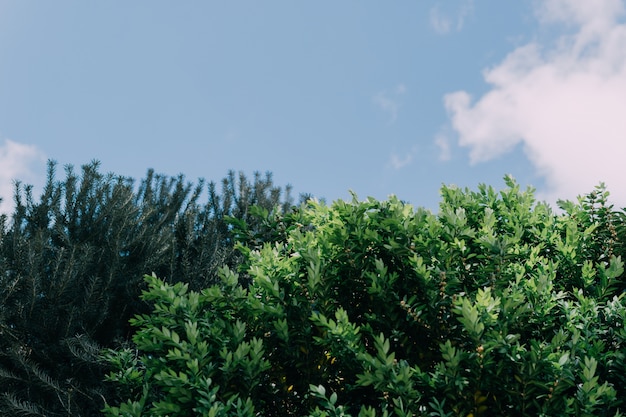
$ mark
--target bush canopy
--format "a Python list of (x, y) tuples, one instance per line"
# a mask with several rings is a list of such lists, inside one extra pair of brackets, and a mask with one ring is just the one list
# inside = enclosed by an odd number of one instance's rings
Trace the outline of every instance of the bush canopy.
[(503, 192), (481, 184), (477, 191), (443, 186), (438, 214), (412, 206), (392, 197), (385, 201), (336, 201), (331, 206), (312, 201), (288, 213), (257, 210), (264, 226), (251, 231), (243, 221), (230, 222), (246, 260), (238, 270), (220, 269), (221, 282), (196, 292), (182, 282), (170, 283), (153, 276), (144, 277), (149, 286), (142, 298), (153, 306), (151, 312), (134, 317), (134, 345), (104, 353), (113, 368), (108, 377), (125, 401), (105, 406), (106, 416), (505, 416), (619, 416), (626, 400), (626, 307), (624, 303), (624, 216), (607, 203), (608, 194), (602, 186), (575, 202), (561, 202), (561, 213), (535, 201), (532, 189), (523, 190), (508, 176)]

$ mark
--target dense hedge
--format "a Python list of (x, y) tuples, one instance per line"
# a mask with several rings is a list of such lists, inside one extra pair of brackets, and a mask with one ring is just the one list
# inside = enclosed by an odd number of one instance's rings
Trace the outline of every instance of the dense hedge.
[(501, 193), (482, 185), (475, 191), (444, 186), (438, 214), (415, 208), (392, 197), (386, 201), (338, 201), (329, 206), (312, 202), (286, 215), (265, 213), (265, 233), (248, 230), (244, 222), (233, 222), (247, 260), (239, 273), (224, 267), (220, 273), (223, 282), (197, 292), (182, 283), (169, 284), (153, 276), (145, 276), (149, 287), (142, 297), (153, 305), (152, 312), (138, 316), (131, 322), (137, 329), (133, 347), (105, 353), (115, 370), (107, 377), (128, 401), (106, 405), (106, 416), (388, 416), (618, 416), (626, 406), (626, 307), (624, 303), (624, 216), (609, 205), (603, 186), (576, 202), (562, 202), (562, 213), (534, 200), (532, 189), (523, 191), (508, 177)]

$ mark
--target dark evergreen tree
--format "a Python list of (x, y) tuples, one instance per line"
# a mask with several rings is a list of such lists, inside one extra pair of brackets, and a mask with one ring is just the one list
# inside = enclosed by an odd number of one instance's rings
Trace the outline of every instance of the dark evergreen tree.
[(102, 382), (105, 369), (98, 356), (101, 347), (119, 346), (128, 341), (132, 333), (127, 320), (146, 309), (140, 298), (144, 274), (153, 272), (171, 281), (184, 276), (191, 288), (200, 289), (216, 282), (218, 268), (223, 265), (236, 266), (240, 257), (234, 249), (228, 219), (241, 219), (253, 229), (260, 220), (250, 208), (257, 205), (268, 212), (288, 211), (292, 204), (289, 186), (284, 189), (274, 186), (270, 172), (263, 176), (256, 172), (252, 182), (242, 173), (229, 172), (222, 182), (221, 193), (215, 183), (209, 183), (207, 203), (200, 203), (206, 183), (201, 179), (195, 186), (182, 176), (172, 177), (156, 174), (151, 170), (138, 185), (128, 178), (100, 173), (98, 161), (83, 166), (80, 176), (68, 165), (63, 181), (56, 178), (56, 163), (49, 162), (47, 183), (38, 202), (33, 196), (32, 187), (16, 183), (14, 214), (0, 219), (0, 415), (87, 416), (100, 414), (105, 398), (110, 396)]

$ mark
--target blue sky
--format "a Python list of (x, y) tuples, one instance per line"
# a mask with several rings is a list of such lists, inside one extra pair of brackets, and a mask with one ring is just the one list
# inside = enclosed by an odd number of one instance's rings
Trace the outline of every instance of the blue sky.
[(522, 185), (534, 185), (541, 199), (573, 198), (605, 180), (617, 205), (626, 205), (623, 179), (626, 172), (626, 45), (625, 4), (623, 0), (556, 0), (507, 2), (492, 0), (420, 0), (387, 2), (363, 0), (309, 2), (297, 1), (70, 1), (0, 0), (0, 194), (5, 200), (0, 209), (8, 210), (13, 178), (40, 186), (44, 178), (46, 159), (79, 166), (97, 158), (103, 170), (140, 179), (150, 167), (161, 173), (218, 181), (231, 169), (248, 173), (271, 171), (277, 184), (292, 183), (295, 193), (305, 192), (331, 200), (348, 197), (351, 189), (361, 197), (385, 198), (393, 193), (415, 205), (436, 209), (441, 184), (475, 187), (479, 182), (501, 187), (504, 174), (512, 174)]

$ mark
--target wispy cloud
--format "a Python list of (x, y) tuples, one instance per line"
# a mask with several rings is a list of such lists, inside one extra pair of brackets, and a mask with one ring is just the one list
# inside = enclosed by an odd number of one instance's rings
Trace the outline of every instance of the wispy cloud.
[(436, 135), (435, 140), (435, 144), (439, 150), (439, 161), (447, 161), (451, 159), (451, 150), (450, 141), (448, 137), (442, 132), (441, 132)]
[(398, 170), (408, 165), (412, 162), (413, 159), (413, 155), (411, 153), (407, 154), (401, 156), (393, 152), (390, 158), (390, 163), (393, 169)]
[(415, 156), (418, 150), (418, 146), (414, 146), (407, 151), (403, 153), (399, 153), (394, 150), (391, 154), (389, 160), (389, 165), (395, 170), (399, 170), (409, 165), (413, 162)]
[(430, 12), (430, 20), (431, 26), (437, 33), (442, 34), (446, 34), (450, 32), (452, 26), (452, 22), (450, 17), (443, 15), (437, 6), (434, 6)]
[(440, 1), (430, 9), (430, 24), (434, 31), (440, 34), (446, 34), (452, 31), (461, 31), (463, 28), (466, 20), (473, 12), (474, 7), (473, 0), (448, 0), (444, 1)]
[(460, 145), (470, 148), (470, 162), (477, 163), (494, 159), (522, 143), (527, 156), (539, 174), (545, 178), (547, 189), (539, 196), (553, 203), (557, 197), (573, 199), (576, 195), (588, 192), (601, 181), (605, 181), (614, 195), (614, 201), (620, 205), (626, 205), (626, 193), (623, 189), (623, 182), (626, 177), (626, 119), (624, 115), (626, 104), (626, 27), (623, 21), (625, 11), (623, 2), (619, 0), (547, 0), (536, 3), (536, 16), (542, 24), (561, 25), (568, 28), (567, 33), (548, 43), (533, 42), (516, 48), (499, 64), (483, 73), (491, 89), (473, 102), (469, 94), (461, 91), (446, 95), (444, 101), (451, 118), (452, 127), (457, 131)]
[(36, 165), (40, 168), (45, 165), (45, 156), (42, 151), (33, 145), (22, 144), (9, 140), (4, 140), (4, 144), (0, 144), (0, 197), (2, 200), (0, 203), (0, 213), (9, 213), (13, 207), (13, 201), (14, 181), (17, 180), (30, 184), (39, 183), (43, 180), (37, 177), (36, 171), (38, 171)]
[(399, 109), (401, 104), (400, 97), (406, 93), (408, 88), (403, 84), (399, 84), (391, 90), (384, 90), (373, 96), (372, 101), (383, 111), (389, 115), (391, 124), (397, 120)]

